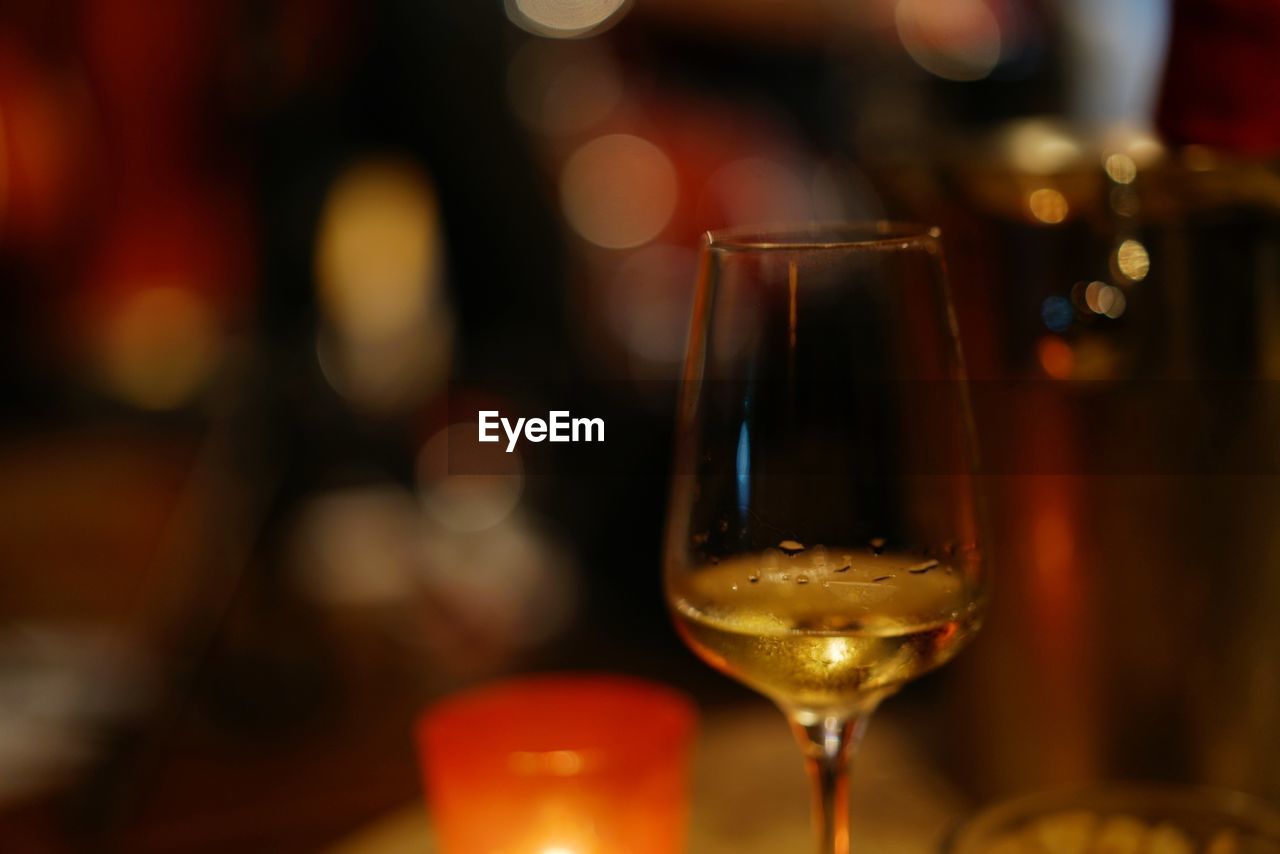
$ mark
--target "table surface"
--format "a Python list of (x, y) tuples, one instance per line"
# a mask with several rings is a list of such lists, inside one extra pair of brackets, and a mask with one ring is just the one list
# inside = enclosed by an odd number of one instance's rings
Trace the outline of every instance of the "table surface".
[[(689, 851), (694, 854), (772, 854), (808, 851), (812, 844), (808, 827), (808, 791), (798, 750), (780, 714), (769, 706), (755, 705), (717, 712), (703, 721), (694, 761), (693, 799)], [(873, 721), (857, 761), (851, 787), (853, 841), (859, 850), (915, 854), (935, 852), (944, 833), (968, 809), (964, 798), (939, 775), (900, 725), (889, 714)], [(427, 813), (419, 804), (410, 804), (390, 813), (328, 850), (330, 854), (421, 854), (434, 850)]]

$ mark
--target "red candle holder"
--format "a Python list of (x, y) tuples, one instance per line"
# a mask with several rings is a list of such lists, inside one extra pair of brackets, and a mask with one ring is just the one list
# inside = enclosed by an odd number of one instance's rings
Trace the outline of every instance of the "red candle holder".
[(688, 807), (688, 763), (696, 715), (692, 702), (674, 690), (639, 679), (600, 675), (547, 675), (495, 683), (443, 701), (424, 712), (416, 729), (427, 800), (441, 854), (674, 854), (684, 849)]

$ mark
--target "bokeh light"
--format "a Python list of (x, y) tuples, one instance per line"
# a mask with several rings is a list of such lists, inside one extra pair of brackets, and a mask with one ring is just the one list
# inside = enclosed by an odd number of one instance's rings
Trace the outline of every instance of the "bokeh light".
[(896, 29), (902, 46), (916, 63), (936, 76), (955, 81), (973, 81), (985, 78), (995, 69), (1001, 59), (1002, 41), (1000, 22), (985, 0), (899, 0), (895, 12)]
[(1115, 153), (1108, 156), (1104, 162), (1104, 168), (1108, 176), (1118, 184), (1130, 184), (1137, 176), (1137, 167), (1134, 161), (1129, 155), (1121, 153)]
[(99, 357), (103, 381), (112, 393), (141, 408), (159, 410), (175, 408), (189, 402), (208, 380), (220, 358), (222, 340), (214, 310), (207, 298), (192, 288), (170, 284), (160, 284), (135, 290), (110, 309), (102, 332)]
[(1070, 326), (1074, 317), (1074, 310), (1069, 300), (1060, 296), (1052, 296), (1045, 299), (1042, 304), (1041, 315), (1045, 326), (1052, 331), (1059, 332), (1064, 330)]
[(1086, 306), (1089, 310), (1097, 314), (1103, 314), (1099, 297), (1102, 291), (1109, 286), (1100, 281), (1092, 281), (1084, 288), (1084, 298)]
[(418, 580), (421, 590), (421, 611), (405, 628), (411, 641), (429, 650), (435, 667), (447, 673), (473, 675), (507, 666), (519, 652), (557, 635), (572, 617), (579, 594), (578, 571), (572, 558), (519, 514), (513, 514), (498, 525), (472, 533), (439, 528), (418, 541)]
[(1100, 147), (1104, 154), (1104, 163), (1108, 176), (1119, 183), (1130, 183), (1115, 177), (1127, 172), (1129, 165), (1123, 162), (1126, 157), (1131, 162), (1135, 177), (1137, 172), (1155, 165), (1166, 156), (1167, 152), (1163, 143), (1158, 137), (1145, 127), (1122, 123), (1099, 132)]
[(1046, 224), (1057, 224), (1063, 222), (1067, 217), (1069, 210), (1068, 202), (1061, 192), (1052, 188), (1041, 188), (1032, 192), (1028, 197), (1028, 208), (1035, 219)]
[(677, 177), (671, 161), (656, 145), (637, 136), (626, 134), (610, 134), (587, 142), (571, 155), (561, 174), (560, 187), (563, 212), (570, 225), (584, 239), (604, 248), (619, 249), (639, 246), (657, 237), (670, 221), (677, 202)]
[(311, 499), (301, 510), (292, 533), (293, 555), (297, 568), (299, 585), (318, 601), (347, 606), (374, 605), (401, 600), (412, 590), (414, 549), (422, 527), (422, 512), (411, 494), (402, 488), (380, 484), (330, 491)]
[(1126, 309), (1127, 300), (1122, 290), (1113, 286), (1107, 286), (1098, 296), (1098, 305), (1100, 313), (1112, 319), (1120, 317)]
[(630, 0), (507, 0), (506, 7), (507, 15), (512, 22), (526, 30), (537, 35), (559, 38), (573, 38), (596, 34), (621, 19), (630, 5)]
[(1037, 346), (1037, 357), (1043, 371), (1050, 377), (1056, 379), (1066, 379), (1072, 376), (1075, 361), (1074, 352), (1069, 344), (1057, 336), (1046, 336), (1041, 338)]
[(446, 378), (454, 326), (442, 292), (441, 226), (435, 194), (425, 175), (412, 163), (398, 159), (372, 158), (356, 163), (334, 181), (323, 210), (316, 243), (317, 288), (324, 324), (318, 337), (317, 356), (324, 375), (333, 387), (353, 402), (371, 410), (390, 411), (412, 403)]
[[(5, 702), (0, 706), (0, 763), (6, 772), (0, 776), (0, 796), (6, 803), (29, 802), (72, 778), (97, 759), (101, 733), (136, 723), (154, 701), (160, 688), (155, 677), (155, 664), (149, 650), (117, 631), (79, 619), (36, 620), (10, 619), (0, 626), (0, 661), (3, 665), (0, 693)], [(14, 840), (7, 834), (5, 851), (19, 850), (27, 846), (9, 844)]]
[(1088, 309), (1096, 314), (1103, 315), (1113, 319), (1120, 317), (1126, 309), (1127, 300), (1122, 290), (1114, 286), (1098, 281), (1089, 283), (1085, 291), (1085, 299)]
[(1047, 175), (1061, 172), (1076, 164), (1083, 156), (1083, 148), (1077, 139), (1059, 123), (1042, 119), (1027, 119), (1013, 124), (1004, 132), (1001, 145), (1008, 160), (1019, 171), (1037, 175)]
[(0, 244), (15, 241), (41, 243), (53, 237), (66, 223), (74, 208), (77, 194), (84, 189), (79, 171), (91, 140), (87, 135), (87, 105), (75, 85), (68, 85), (63, 76), (45, 66), (32, 47), (19, 43), (0, 27)]
[(1163, 158), (1166, 154), (1166, 149), (1162, 141), (1155, 135), (1148, 131), (1133, 131), (1124, 135), (1121, 145), (1124, 153), (1132, 159), (1137, 167), (1142, 168), (1152, 165)]
[(1144, 245), (1136, 239), (1126, 239), (1120, 244), (1115, 253), (1115, 263), (1119, 273), (1131, 282), (1138, 282), (1142, 280), (1148, 275), (1150, 264), (1149, 255)]
[(438, 214), (434, 194), (422, 173), (407, 161), (375, 159), (360, 162), (341, 175), (331, 189), (323, 211), (316, 246), (316, 264), (320, 301), (327, 318), (342, 334), (357, 338), (376, 338), (401, 329), (409, 319), (421, 318), (439, 282)]
[[(481, 444), (476, 441), (478, 426), (475, 422), (453, 424), (432, 436), (420, 451), (417, 464), (419, 497), (429, 517), (447, 529), (458, 532), (474, 532), (493, 528), (509, 517), (519, 504), (524, 482), (522, 458), (518, 450), (508, 454), (500, 444)], [(479, 474), (453, 472), (484, 472)]]

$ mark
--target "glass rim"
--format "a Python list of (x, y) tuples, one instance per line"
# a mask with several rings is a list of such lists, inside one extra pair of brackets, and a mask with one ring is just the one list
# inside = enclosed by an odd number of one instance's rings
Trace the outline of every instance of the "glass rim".
[(710, 230), (703, 235), (703, 244), (708, 250), (731, 252), (838, 250), (884, 250), (918, 248), (935, 251), (941, 238), (941, 230), (936, 226), (919, 223), (881, 219), (877, 220), (818, 222), (796, 224), (770, 224)]

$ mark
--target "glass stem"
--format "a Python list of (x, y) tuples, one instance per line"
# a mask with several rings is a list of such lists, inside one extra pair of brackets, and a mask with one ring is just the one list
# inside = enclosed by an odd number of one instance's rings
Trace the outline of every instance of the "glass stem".
[(812, 819), (820, 854), (849, 854), (849, 818), (848, 785), (849, 761), (864, 733), (871, 713), (869, 709), (863, 712), (825, 715), (806, 712), (788, 712), (787, 716), (805, 757), (806, 767), (812, 786)]

